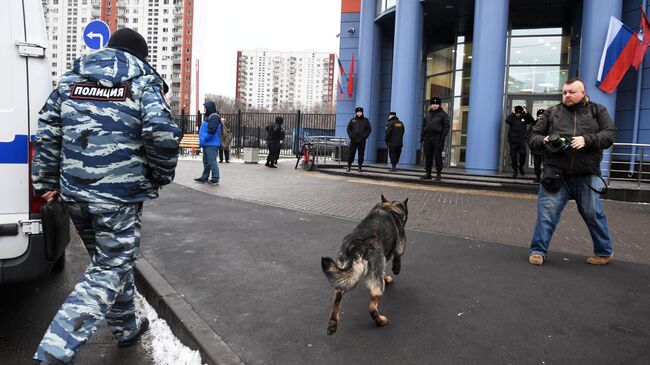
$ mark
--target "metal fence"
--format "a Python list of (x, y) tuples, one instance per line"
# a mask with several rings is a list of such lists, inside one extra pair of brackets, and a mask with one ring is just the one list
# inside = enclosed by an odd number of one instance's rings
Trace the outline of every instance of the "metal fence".
[(609, 168), (609, 181), (624, 181), (635, 185), (639, 190), (642, 186), (647, 187), (650, 183), (650, 144), (614, 143), (610, 151), (610, 157), (608, 162)]
[[(305, 114), (298, 111), (294, 113), (268, 113), (246, 112), (239, 111), (238, 113), (225, 113), (221, 114), (222, 119), (232, 132), (231, 153), (242, 154), (242, 149), (248, 147), (259, 148), (260, 154), (267, 154), (268, 150), (265, 127), (274, 123), (277, 116), (282, 116), (284, 120), (283, 127), (286, 134), (281, 155), (296, 155), (300, 148), (299, 139), (312, 136), (335, 136), (335, 114)], [(200, 126), (200, 116), (194, 115), (178, 115), (174, 118), (185, 134), (197, 134)]]

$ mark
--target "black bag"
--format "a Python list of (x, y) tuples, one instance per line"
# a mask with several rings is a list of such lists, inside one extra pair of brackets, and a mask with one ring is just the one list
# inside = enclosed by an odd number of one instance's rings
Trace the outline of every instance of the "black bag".
[(551, 165), (545, 164), (543, 168), (541, 183), (544, 189), (552, 193), (555, 193), (559, 191), (563, 183), (565, 176), (564, 171), (561, 169)]
[(48, 261), (53, 261), (59, 258), (64, 251), (69, 241), (69, 223), (70, 221), (68, 208), (66, 204), (58, 200), (58, 194), (42, 206), (41, 211), (41, 216), (45, 246), (46, 257)]

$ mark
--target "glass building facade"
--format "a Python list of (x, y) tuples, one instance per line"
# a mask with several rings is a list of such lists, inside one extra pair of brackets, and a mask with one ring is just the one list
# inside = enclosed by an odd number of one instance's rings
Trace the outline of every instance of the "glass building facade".
[[(389, 111), (395, 111), (406, 126), (401, 165), (417, 165), (420, 161), (419, 135), (423, 113), (428, 109), (430, 97), (436, 96), (442, 99), (442, 107), (450, 116), (451, 130), (446, 142), (445, 161), (446, 166), (463, 168), (470, 173), (494, 173), (508, 170), (505, 118), (515, 105), (523, 105), (534, 115), (536, 110), (560, 103), (562, 86), (569, 77), (578, 76), (585, 80), (588, 95), (597, 102), (605, 105), (613, 116), (625, 108), (615, 94), (606, 94), (595, 87), (595, 79), (610, 17), (621, 19), (634, 30), (638, 29), (639, 0), (405, 0), (342, 0), (340, 59), (345, 67), (355, 58), (355, 83), (352, 97), (339, 98), (337, 105), (337, 135), (346, 136), (345, 128), (356, 106), (363, 106), (374, 128), (366, 149), (367, 161), (386, 162), (386, 147), (383, 141), (383, 129)], [(629, 114), (625, 110), (616, 121), (619, 130), (618, 141), (636, 132), (640, 143), (650, 143), (650, 121), (642, 121), (640, 129), (632, 132)], [(629, 72), (620, 88), (635, 84), (636, 73)], [(354, 27), (356, 32), (345, 32)]]

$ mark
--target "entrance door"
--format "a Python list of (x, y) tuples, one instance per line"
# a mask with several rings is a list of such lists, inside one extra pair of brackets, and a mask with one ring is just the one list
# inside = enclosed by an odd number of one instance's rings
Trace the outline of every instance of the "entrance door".
[[(512, 113), (515, 106), (521, 106), (536, 119), (536, 112), (541, 109), (546, 109), (561, 102), (561, 95), (546, 95), (542, 96), (528, 95), (508, 95), (507, 109), (504, 118), (503, 116), (502, 141), (501, 146), (502, 164), (501, 168), (503, 172), (513, 173), (509, 151), (509, 144), (507, 140), (508, 130), (508, 126), (505, 122), (506, 117)], [(530, 151), (528, 151), (526, 166), (528, 166), (527, 176), (535, 177), (532, 171), (533, 165), (533, 160), (530, 155)]]

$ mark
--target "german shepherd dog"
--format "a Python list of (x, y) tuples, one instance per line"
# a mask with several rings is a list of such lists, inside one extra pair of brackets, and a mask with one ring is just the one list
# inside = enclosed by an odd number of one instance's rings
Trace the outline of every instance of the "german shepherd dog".
[(387, 317), (379, 314), (378, 307), (379, 298), (383, 295), (385, 284), (392, 285), (393, 279), (385, 272), (386, 262), (392, 259), (392, 270), (395, 275), (399, 275), (401, 268), (401, 258), (405, 249), (406, 241), (404, 228), (408, 217), (407, 199), (402, 202), (396, 201), (389, 201), (381, 194), (381, 200), (355, 228), (351, 233), (344, 237), (342, 245), (336, 261), (328, 257), (322, 257), (321, 262), (322, 268), (327, 278), (334, 287), (335, 291), (327, 327), (327, 334), (331, 335), (336, 332), (339, 323), (341, 302), (344, 292), (355, 287), (359, 282), (363, 282), (369, 290), (371, 298), (369, 306), (370, 315), (377, 326), (385, 326), (388, 322)]

